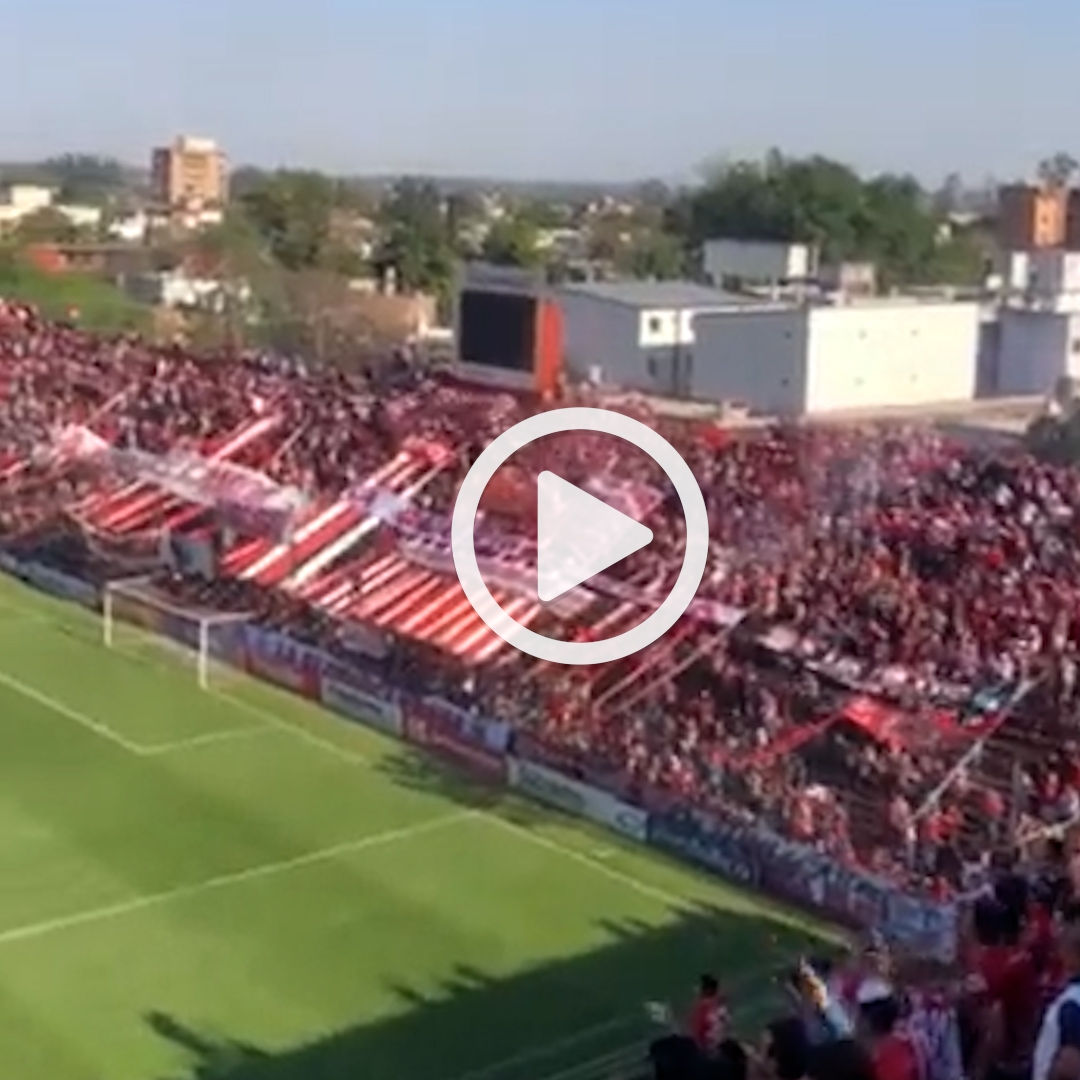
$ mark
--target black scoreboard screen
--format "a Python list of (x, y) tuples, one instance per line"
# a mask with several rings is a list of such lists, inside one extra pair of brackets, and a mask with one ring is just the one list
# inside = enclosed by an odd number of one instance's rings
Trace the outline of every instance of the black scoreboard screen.
[(534, 297), (506, 292), (466, 289), (459, 295), (459, 357), (462, 362), (531, 373), (534, 367), (538, 329), (538, 302)]

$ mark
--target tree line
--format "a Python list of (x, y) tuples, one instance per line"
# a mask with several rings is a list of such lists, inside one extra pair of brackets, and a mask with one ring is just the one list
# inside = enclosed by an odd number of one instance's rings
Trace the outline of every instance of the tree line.
[[(221, 224), (187, 238), (163, 237), (162, 244), (181, 253), (196, 253), (229, 280), (246, 282), (267, 325), (308, 323), (315, 313), (337, 305), (350, 279), (392, 273), (400, 290), (428, 293), (449, 301), (459, 260), (478, 257), (502, 265), (544, 269), (556, 281), (598, 265), (617, 275), (663, 279), (697, 275), (703, 241), (716, 237), (808, 243), (820, 247), (824, 262), (872, 262), (884, 286), (977, 282), (984, 273), (989, 221), (958, 224), (955, 210), (958, 177), (933, 192), (906, 174), (863, 175), (847, 164), (819, 155), (796, 157), (773, 151), (760, 160), (733, 161), (714, 168), (696, 185), (676, 190), (654, 181), (607, 200), (546, 196), (519, 191), (505, 193), (495, 211), (478, 192), (413, 177), (378, 183), (335, 178), (310, 170), (239, 169), (231, 178), (232, 199)], [(5, 169), (4, 180), (52, 177), (68, 201), (116, 199), (131, 186), (130, 171), (110, 159), (66, 154), (17, 177)], [(1067, 183), (1077, 171), (1073, 158), (1058, 153), (1039, 165), (1043, 182)], [(63, 226), (45, 215), (28, 223), (26, 240)]]
[(407, 177), (376, 193), (311, 172), (282, 172), (249, 176), (238, 196), (238, 210), (275, 261), (292, 271), (322, 268), (345, 272), (361, 268), (334, 227), (335, 217), (352, 210), (369, 214), (378, 236), (367, 269), (393, 269), (402, 288), (441, 293), (450, 288), (456, 261), (476, 256), (499, 264), (528, 267), (546, 266), (554, 278), (572, 271), (565, 257), (541, 241), (554, 228), (580, 234), (579, 260), (609, 264), (615, 272), (637, 277), (672, 278), (694, 273), (703, 241), (715, 237), (811, 243), (819, 247), (826, 262), (873, 261), (886, 285), (976, 282), (984, 271), (985, 227), (955, 224), (938, 196), (907, 175), (863, 176), (846, 164), (821, 156), (798, 158), (772, 152), (762, 160), (734, 162), (713, 170), (698, 186), (674, 192), (656, 184), (642, 189), (639, 197), (610, 210), (516, 198), (499, 217), (487, 221), (476, 197), (461, 193), (444, 197), (435, 182)]

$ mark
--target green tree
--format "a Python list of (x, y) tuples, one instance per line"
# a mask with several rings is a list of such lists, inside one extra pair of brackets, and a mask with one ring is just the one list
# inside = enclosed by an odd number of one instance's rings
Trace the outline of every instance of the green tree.
[(1058, 151), (1044, 159), (1037, 165), (1037, 175), (1042, 183), (1056, 187), (1068, 187), (1080, 170), (1080, 163), (1072, 154), (1062, 151)]
[(335, 206), (336, 186), (333, 180), (317, 172), (290, 170), (279, 170), (243, 194), (240, 199), (242, 209), (255, 229), (265, 242), (272, 257), (286, 269), (292, 271), (306, 270), (317, 266), (331, 233), (331, 214)]
[[(201, 316), (205, 331), (237, 346), (244, 341), (250, 326), (263, 323), (284, 304), (283, 268), (272, 257), (269, 243), (259, 232), (252, 220), (239, 209), (230, 208), (221, 223), (201, 230), (187, 240), (175, 254), (192, 260), (195, 272), (202, 276), (216, 278), (222, 282), (222, 311)], [(209, 324), (221, 324), (212, 329)]]
[(78, 239), (79, 231), (63, 213), (52, 207), (44, 207), (23, 217), (18, 223), (15, 230), (15, 237), (21, 244), (55, 243), (72, 243)]
[(375, 262), (384, 268), (393, 266), (402, 287), (408, 290), (430, 292), (445, 298), (449, 293), (452, 283), (457, 252), (445, 203), (435, 185), (428, 181), (406, 177), (393, 186), (382, 202), (379, 215), (382, 232), (382, 238)]
[(494, 223), (484, 240), (481, 253), (483, 260), (499, 265), (529, 268), (538, 266), (542, 261), (538, 243), (539, 229), (529, 217), (519, 214), (508, 215)]
[(634, 237), (628, 249), (617, 262), (618, 267), (634, 278), (661, 280), (670, 280), (682, 277), (686, 269), (685, 254), (677, 237), (660, 230), (644, 230)]
[(865, 179), (845, 164), (820, 156), (797, 159), (773, 151), (761, 162), (735, 162), (713, 171), (699, 188), (687, 192), (670, 207), (665, 220), (669, 230), (681, 236), (688, 250), (698, 249), (705, 239), (720, 237), (816, 244), (827, 262), (874, 261), (886, 285), (939, 281), (943, 267), (941, 217), (931, 198), (912, 177), (889, 174)]
[(63, 203), (101, 205), (122, 194), (128, 186), (123, 165), (115, 159), (94, 154), (71, 153), (48, 159), (42, 163), (42, 170), (58, 188), (58, 201)]

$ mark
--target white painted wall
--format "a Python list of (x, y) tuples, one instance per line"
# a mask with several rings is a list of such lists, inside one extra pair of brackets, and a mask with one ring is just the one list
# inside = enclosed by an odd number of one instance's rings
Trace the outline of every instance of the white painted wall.
[(1063, 376), (1080, 377), (1080, 315), (1075, 313), (1004, 308), (1000, 314), (999, 377), (998, 393), (1008, 396), (1046, 394), (1053, 390), (1057, 380)]
[(980, 315), (976, 304), (935, 304), (875, 304), (829, 307), (792, 307), (699, 315), (696, 324), (697, 340), (694, 350), (693, 384), (696, 397), (744, 404), (758, 413), (792, 415), (970, 400), (975, 394)]
[(781, 309), (754, 309), (699, 315), (696, 321), (697, 340), (693, 355), (693, 395), (700, 399), (743, 404), (756, 412), (789, 416), (802, 415), (805, 410), (807, 332), (809, 324), (805, 311), (789, 307)]
[(715, 284), (721, 284), (724, 279), (730, 277), (766, 284), (780, 281), (804, 279), (814, 276), (817, 272), (818, 255), (815, 250), (804, 244), (781, 243), (727, 239), (714, 239), (704, 242), (702, 256), (704, 273)]
[(1058, 249), (1034, 250), (1029, 255), (1029, 283), (1034, 292), (1052, 297), (1062, 293), (1080, 293), (1080, 252)]
[(971, 400), (975, 395), (979, 332), (979, 310), (976, 304), (946, 302), (934, 304), (875, 304), (812, 308), (809, 312), (806, 407), (810, 413)]

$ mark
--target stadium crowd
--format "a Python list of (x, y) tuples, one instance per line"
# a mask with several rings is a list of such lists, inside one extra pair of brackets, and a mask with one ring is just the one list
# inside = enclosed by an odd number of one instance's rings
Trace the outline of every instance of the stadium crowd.
[[(423, 686), (475, 711), (509, 720), (534, 754), (652, 807), (675, 797), (716, 813), (762, 822), (834, 856), (948, 894), (988, 880), (990, 854), (1013, 846), (1020, 823), (1053, 826), (1080, 813), (1080, 544), (1077, 539), (1080, 472), (1042, 464), (1020, 453), (982, 452), (952, 444), (931, 428), (777, 427), (745, 433), (657, 417), (635, 403), (634, 413), (656, 427), (682, 452), (705, 494), (712, 529), (709, 565), (698, 597), (726, 618), (686, 617), (668, 637), (637, 656), (597, 671), (538, 664), (509, 650), (490, 664), (470, 669), (421, 641), (402, 636), (370, 672), (387, 683)], [(163, 523), (150, 523), (135, 537), (92, 536), (72, 510), (91, 490), (121, 482), (94, 457), (71, 451), (64, 434), (77, 426), (109, 445), (158, 453), (181, 447), (209, 454), (251, 418), (275, 413), (283, 420), (272, 436), (243, 449), (239, 462), (321, 498), (354, 489), (412, 439), (442, 448), (437, 473), (415, 498), (424, 511), (446, 515), (466, 469), (492, 436), (546, 404), (464, 387), (417, 369), (398, 370), (390, 381), (323, 371), (262, 355), (202, 356), (129, 338), (104, 339), (43, 319), (27, 306), (0, 302), (0, 543), (103, 577), (123, 568), (129, 546), (157, 538)], [(1050, 884), (1029, 895), (1013, 882), (976, 917), (975, 981), (963, 991), (968, 1077), (1005, 1076), (1032, 1048), (1036, 1015), (1019, 1020), (1016, 985), (997, 971), (1001, 949), (1026, 949), (1032, 975), (1058, 989), (1044, 918), (1068, 891), (1059, 865)], [(540, 468), (554, 468), (573, 481), (597, 473), (659, 493), (644, 514), (657, 539), (615, 573), (646, 597), (665, 594), (679, 568), (684, 538), (677, 499), (649, 458), (614, 453), (594, 436), (565, 435), (534, 444), (513, 466), (527, 486)], [(335, 653), (344, 647), (335, 619), (292, 593), (225, 576), (211, 581), (167, 574), (161, 583), (182, 601), (245, 611)], [(869, 1025), (871, 1050), (901, 1025), (904, 1008), (890, 990), (883, 1010), (848, 1000), (848, 1013)], [(536, 538), (527, 505), (513, 497), (490, 511), (485, 527), (495, 536)], [(595, 622), (546, 614), (542, 632), (584, 639), (597, 632)], [(877, 1080), (959, 1080), (959, 1074), (890, 1071), (878, 1062)], [(852, 719), (854, 698), (893, 718), (888, 730)], [(803, 1059), (783, 1068), (774, 1056), (771, 1076), (813, 1075)], [(375, 548), (395, 542), (389, 524), (370, 541)], [(855, 1068), (853, 1058), (826, 1071), (830, 1077)]]
[[(735, 806), (848, 859), (866, 859), (879, 870), (939, 878), (934, 887), (962, 883), (967, 868), (1023, 816), (1054, 823), (1080, 809), (1080, 679), (1080, 546), (1074, 539), (1080, 475), (1024, 457), (979, 454), (950, 444), (930, 428), (779, 427), (746, 435), (651, 416), (644, 407), (631, 407), (675, 444), (700, 480), (712, 523), (711, 560), (698, 596), (746, 615), (733, 629), (686, 619), (672, 639), (600, 674), (533, 664), (513, 654), (481, 670), (464, 671), (417, 640), (396, 641), (393, 664), (480, 711), (509, 717), (547, 753), (644, 801), (677, 792), (718, 808)], [(537, 406), (507, 395), (476, 391), (409, 371), (376, 391), (371, 380), (257, 355), (196, 357), (177, 347), (158, 348), (132, 337), (108, 340), (43, 320), (28, 306), (0, 305), (0, 462), (9, 496), (0, 509), (0, 531), (16, 542), (40, 544), (103, 564), (141, 538), (88, 538), (66, 510), (103, 477), (76, 456), (67, 456), (57, 432), (82, 424), (110, 444), (156, 452), (180, 446), (208, 452), (251, 417), (275, 411), (285, 418), (272, 439), (245, 450), (240, 459), (279, 481), (328, 496), (357, 486), (411, 438), (446, 447), (445, 467), (417, 497), (426, 510), (447, 513), (462, 475), (488, 440)], [(682, 516), (665, 480), (644, 454), (613, 454), (602, 437), (569, 433), (532, 445), (516, 467), (527, 476), (553, 466), (573, 481), (598, 471), (660, 492), (646, 517), (658, 540), (624, 564), (624, 576), (663, 596), (682, 560)], [(335, 645), (333, 620), (290, 595), (238, 581), (186, 585)], [(931, 717), (948, 711), (960, 732), (973, 714), (1008, 708), (1009, 771), (995, 777), (989, 755), (957, 768), (958, 743), (933, 736)], [(906, 733), (889, 740), (838, 718), (855, 691), (902, 709)], [(492, 527), (513, 536), (535, 528), (519, 499), (491, 514)], [(550, 618), (544, 632), (588, 637), (595, 627)], [(618, 681), (637, 677), (632, 696), (605, 693)]]

